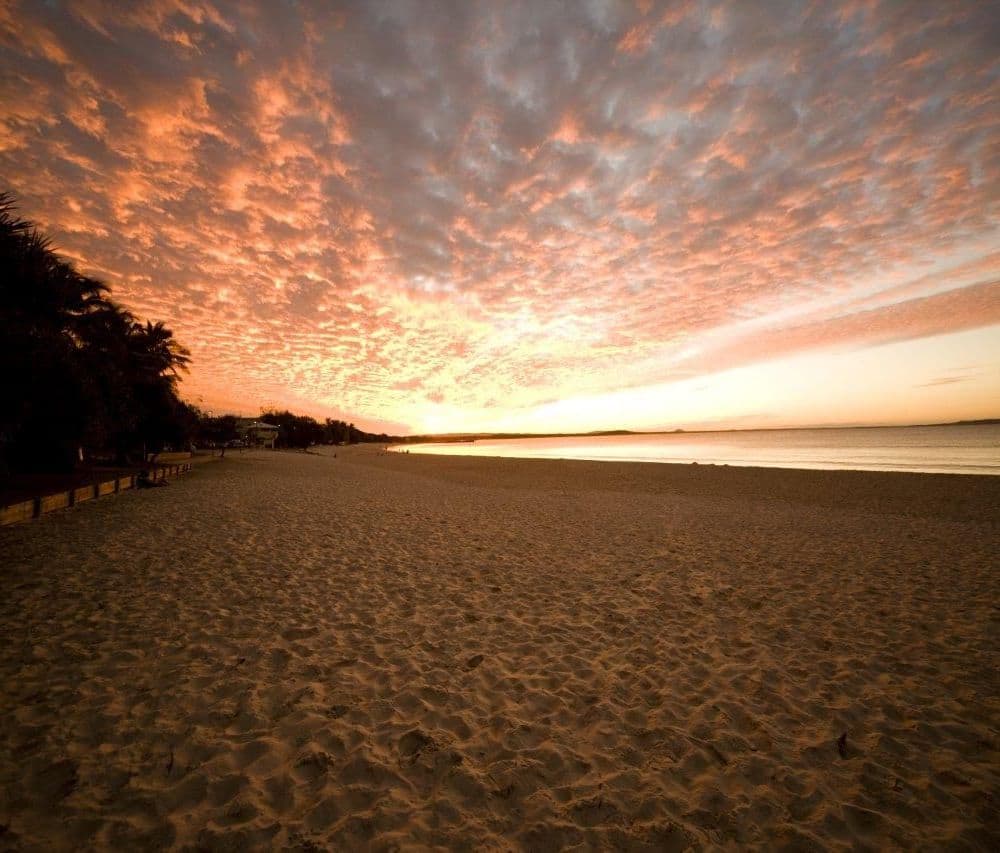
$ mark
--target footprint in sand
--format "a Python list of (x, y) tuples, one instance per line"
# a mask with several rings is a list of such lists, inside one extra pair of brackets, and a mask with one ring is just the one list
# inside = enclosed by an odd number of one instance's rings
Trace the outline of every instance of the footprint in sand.
[(213, 805), (220, 806), (227, 804), (241, 791), (249, 787), (249, 779), (241, 774), (231, 774), (211, 783), (209, 790), (209, 798)]
[(419, 729), (414, 729), (401, 736), (398, 745), (399, 754), (404, 758), (416, 758), (423, 751), (434, 747), (435, 743), (433, 739)]
[(324, 752), (308, 752), (296, 762), (293, 773), (301, 783), (317, 783), (325, 778), (329, 770), (335, 763), (332, 757)]
[(68, 759), (62, 759), (50, 765), (34, 775), (34, 794), (41, 801), (53, 805), (70, 795), (75, 789), (78, 783), (77, 766), (74, 762)]

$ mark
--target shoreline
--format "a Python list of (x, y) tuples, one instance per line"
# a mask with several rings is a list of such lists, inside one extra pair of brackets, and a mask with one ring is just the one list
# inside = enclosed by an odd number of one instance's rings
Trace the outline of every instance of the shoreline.
[[(770, 470), (852, 472), (864, 473), (920, 474), (951, 476), (1000, 477), (1000, 469), (993, 473), (980, 471), (956, 471), (870, 467), (806, 466), (787, 463), (764, 465), (747, 462), (716, 462), (684, 461), (671, 459), (611, 458), (587, 458), (556, 456), (524, 456), (496, 454), (454, 453), (416, 450), (414, 455), (453, 456), (463, 456), (479, 458), (508, 459), (516, 459), (530, 461), (574, 461), (612, 464), (667, 465), (759, 469)], [(408, 454), (410, 447), (435, 446), (439, 443), (411, 445), (392, 445), (389, 452)], [(446, 442), (457, 444), (470, 445), (476, 442)]]
[[(1000, 521), (1000, 477), (984, 474), (945, 473), (844, 469), (817, 469), (694, 463), (563, 459), (441, 454), (372, 453), (371, 448), (360, 447), (353, 452), (386, 460), (396, 455), (410, 463), (404, 470), (464, 484), (493, 485), (515, 484), (517, 488), (544, 489), (567, 488), (580, 489), (580, 483), (604, 484), (618, 490), (636, 490), (646, 494), (684, 494), (689, 496), (773, 499), (831, 508)], [(369, 462), (365, 463), (388, 467), (388, 462)]]
[[(1000, 425), (990, 423), (933, 427), (884, 428), (877, 439), (849, 435), (850, 430), (755, 430), (690, 433), (646, 433), (545, 436), (460, 436), (447, 441), (425, 441), (388, 444), (392, 452), (452, 456), (488, 456), (508, 458), (705, 465), (802, 470), (898, 471), (902, 472), (1000, 476)], [(773, 434), (789, 433), (779, 441)], [(869, 433), (880, 428), (866, 428)]]
[(1000, 597), (1000, 481), (993, 477), (826, 471), (386, 454), (372, 447), (329, 448), (318, 454), (252, 452), (203, 467), (141, 501), (101, 501), (0, 531), (4, 554), (0, 625), (11, 641), (0, 648), (0, 841), (15, 848), (172, 847), (390, 849), (397, 846), (464, 848), (739, 849), (951, 846), (997, 848), (1000, 691), (995, 668), (995, 603)]

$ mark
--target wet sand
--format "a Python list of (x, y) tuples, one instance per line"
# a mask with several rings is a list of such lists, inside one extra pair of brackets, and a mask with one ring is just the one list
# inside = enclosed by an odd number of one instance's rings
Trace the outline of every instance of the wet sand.
[(1000, 478), (379, 455), (371, 448), (339, 449), (338, 458), (292, 453), (235, 454), (166, 487), (89, 503), (0, 533), (0, 849), (428, 849), (941, 849), (1000, 848), (1000, 703), (998, 677)]

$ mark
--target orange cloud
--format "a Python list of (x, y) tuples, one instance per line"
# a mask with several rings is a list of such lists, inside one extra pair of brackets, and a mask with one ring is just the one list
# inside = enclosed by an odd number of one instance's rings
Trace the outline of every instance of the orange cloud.
[(7, 74), (0, 76), (0, 171), (65, 253), (112, 282), (116, 295), (137, 312), (166, 320), (193, 351), (195, 367), (184, 388), (204, 401), (291, 405), (354, 418), (418, 425), (427, 410), (484, 414), (836, 346), (863, 347), (996, 323), (998, 98), (989, 14), (981, 3), (955, 2), (916, 17), (890, 2), (829, 3), (805, 11), (772, 4), (667, 3), (439, 7), (365, 6), (330, 12), (324, 4), (220, 3), (209, 0), (155, 0), (125, 5), (83, 0), (63, 8), (21, 0), (0, 6), (0, 48)]

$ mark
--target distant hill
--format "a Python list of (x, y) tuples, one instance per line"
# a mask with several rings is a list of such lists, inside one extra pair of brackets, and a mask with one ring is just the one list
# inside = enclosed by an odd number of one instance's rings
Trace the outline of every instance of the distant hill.
[(425, 435), (412, 435), (392, 440), (407, 443), (438, 443), (541, 438), (574, 438), (640, 435), (690, 434), (732, 432), (794, 431), (799, 430), (838, 429), (912, 428), (942, 426), (995, 425), (1000, 424), (1000, 417), (987, 419), (967, 420), (942, 423), (912, 424), (896, 426), (878, 425), (829, 425), (798, 427), (770, 427), (731, 429), (691, 429), (687, 430), (679, 428), (645, 431), (619, 429), (583, 432), (529, 433), (500, 432), (456, 433), (448, 433)]
[(411, 443), (473, 442), (479, 440), (493, 440), (539, 438), (589, 437), (627, 435), (639, 435), (644, 433), (627, 430), (606, 430), (581, 433), (449, 433), (426, 435), (416, 435), (406, 436), (403, 441)]

